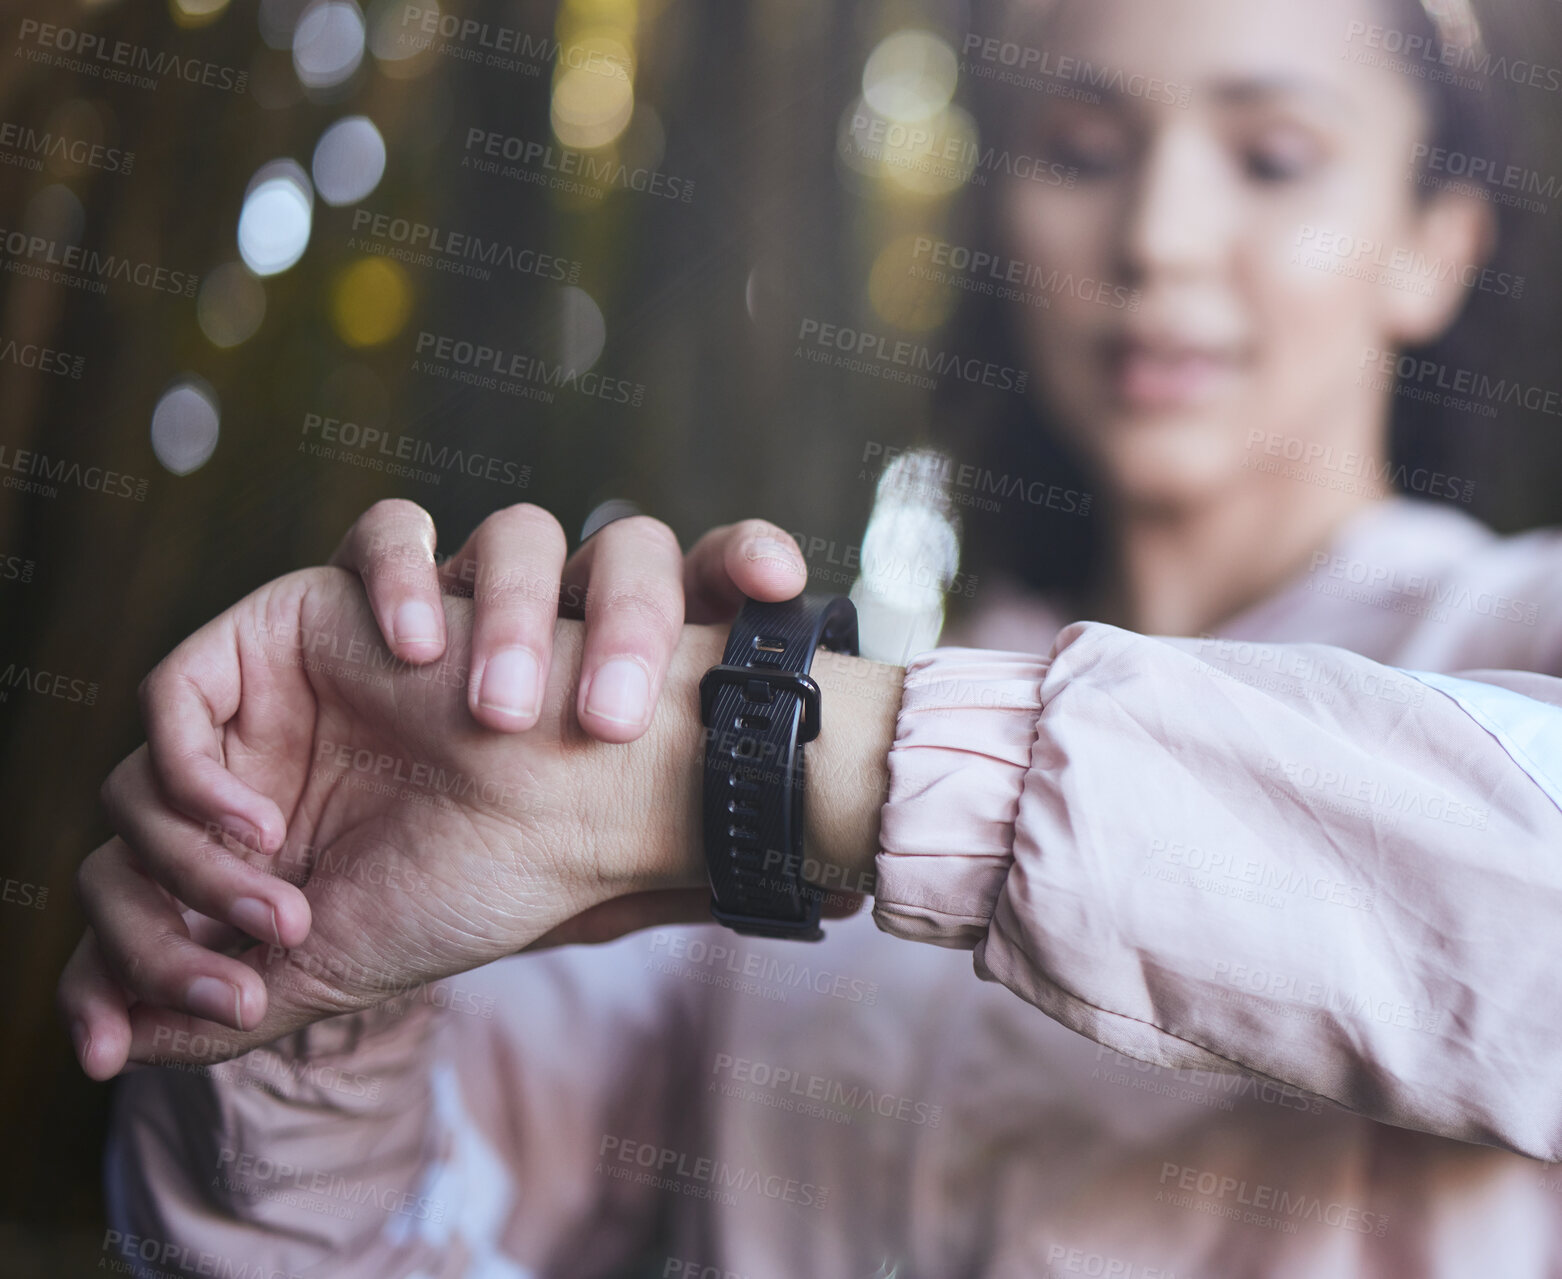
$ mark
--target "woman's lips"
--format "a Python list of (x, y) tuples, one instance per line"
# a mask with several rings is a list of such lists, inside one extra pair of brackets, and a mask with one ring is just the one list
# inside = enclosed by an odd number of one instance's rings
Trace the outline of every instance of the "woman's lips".
[(1196, 407), (1209, 403), (1227, 391), (1236, 377), (1241, 363), (1230, 350), (1131, 340), (1114, 343), (1107, 359), (1116, 398), (1126, 407), (1142, 410), (1164, 410)]

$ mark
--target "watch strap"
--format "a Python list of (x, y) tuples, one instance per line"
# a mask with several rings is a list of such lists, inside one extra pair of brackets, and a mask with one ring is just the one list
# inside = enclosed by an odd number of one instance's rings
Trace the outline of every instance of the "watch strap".
[(731, 629), (722, 664), (710, 669), (700, 683), (702, 721), (706, 728), (704, 775), (704, 840), (714, 919), (743, 934), (818, 940), (822, 893), (803, 880), (804, 744), (819, 735), (821, 693), (808, 673), (817, 647), (855, 654), (858, 650), (856, 609), (846, 597), (805, 594), (784, 602), (747, 601)]

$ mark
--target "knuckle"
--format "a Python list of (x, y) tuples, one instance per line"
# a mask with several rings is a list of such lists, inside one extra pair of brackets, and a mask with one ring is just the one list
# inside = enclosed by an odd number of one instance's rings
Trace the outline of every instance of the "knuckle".
[(485, 518), (480, 530), (484, 538), (513, 539), (531, 544), (539, 543), (550, 549), (563, 550), (567, 542), (562, 527), (552, 513), (534, 503), (524, 502), (499, 509)]
[(756, 518), (742, 521), (733, 530), (732, 542), (739, 545), (752, 539), (766, 537), (794, 546), (798, 545), (791, 534), (777, 525), (766, 520)]
[(681, 593), (654, 589), (646, 582), (632, 582), (615, 585), (595, 593), (590, 600), (593, 622), (609, 615), (634, 622), (636, 630), (646, 627), (665, 633), (676, 632), (681, 625), (683, 612)]
[(420, 566), (431, 562), (436, 540), (433, 517), (420, 506), (408, 499), (390, 498), (377, 501), (355, 526), (353, 536), (361, 560), (373, 568), (412, 565)]
[(649, 543), (677, 558), (681, 558), (682, 552), (676, 533), (664, 522), (652, 516), (640, 514), (616, 520), (601, 531), (605, 534), (614, 533), (614, 540), (634, 540)]
[(395, 497), (380, 499), (373, 503), (359, 520), (358, 525), (366, 528), (393, 524), (422, 529), (432, 533), (435, 523), (428, 511), (415, 502), (405, 498)]
[(542, 579), (516, 569), (502, 569), (495, 567), (477, 574), (473, 587), (473, 600), (487, 614), (511, 615), (527, 611), (527, 606), (539, 602), (554, 603), (557, 595), (557, 584), (551, 590)]

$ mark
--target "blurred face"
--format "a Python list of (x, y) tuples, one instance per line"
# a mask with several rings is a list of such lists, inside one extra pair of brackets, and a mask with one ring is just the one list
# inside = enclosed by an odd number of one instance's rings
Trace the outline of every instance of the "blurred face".
[[(1425, 276), (1401, 275), (1392, 285), (1374, 281), (1341, 248), (1364, 239), (1383, 246), (1376, 256), (1446, 251), (1407, 175), (1413, 146), (1424, 139), (1428, 112), (1404, 74), (1349, 61), (1348, 24), (1384, 18), (1361, 0), (1060, 0), (1055, 11), (1010, 33), (1020, 42), (1117, 72), (1172, 83), (1173, 91), (1102, 97), (1099, 106), (1014, 87), (1012, 101), (1025, 112), (1005, 141), (1013, 151), (1077, 169), (1074, 186), (1011, 179), (1000, 194), (1000, 217), (1010, 254), (1043, 273), (1107, 283), (1106, 290), (1059, 286), (1048, 309), (1015, 306), (1038, 392), (1059, 428), (1120, 498), (1153, 503), (1194, 503), (1226, 485), (1260, 482), (1242, 461), (1256, 458), (1253, 430), (1356, 448), (1375, 447), (1384, 417), (1381, 395), (1357, 385), (1366, 353), (1433, 336), (1459, 305), (1444, 289), (1425, 297)], [(1164, 101), (1187, 87), (1186, 103)]]

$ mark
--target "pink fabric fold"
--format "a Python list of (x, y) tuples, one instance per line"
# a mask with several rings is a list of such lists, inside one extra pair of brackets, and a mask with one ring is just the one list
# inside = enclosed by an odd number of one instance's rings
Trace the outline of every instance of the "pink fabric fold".
[(998, 654), (975, 649), (943, 648), (915, 657), (908, 666), (890, 761), (890, 801), (883, 814), (874, 917), (880, 928), (894, 936), (955, 948), (973, 948), (985, 934), (1013, 858), (1014, 823), (1041, 706), (1039, 689), (1049, 664), (1046, 659), (1022, 654)]

